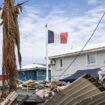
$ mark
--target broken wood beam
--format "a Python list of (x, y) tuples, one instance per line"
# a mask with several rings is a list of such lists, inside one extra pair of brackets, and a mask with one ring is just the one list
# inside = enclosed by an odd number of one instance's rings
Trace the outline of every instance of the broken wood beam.
[(10, 105), (14, 102), (18, 95), (17, 92), (14, 91), (10, 93), (3, 102), (2, 101), (0, 105)]

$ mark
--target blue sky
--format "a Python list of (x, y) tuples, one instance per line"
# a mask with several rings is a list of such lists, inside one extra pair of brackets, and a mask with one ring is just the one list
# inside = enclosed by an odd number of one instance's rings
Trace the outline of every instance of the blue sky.
[[(69, 33), (68, 44), (64, 45), (59, 45), (61, 44), (55, 45), (57, 44), (51, 45), (49, 45), (49, 55), (66, 50), (70, 50), (72, 46), (72, 48), (74, 48), (79, 46), (83, 46), (91, 34), (97, 23), (105, 10), (105, 5), (104, 7), (105, 1), (105, 0), (30, 0), (24, 5), (23, 6), (23, 13), (21, 13), (19, 17), (19, 21), (21, 37), (21, 47), (22, 57), (23, 59), (22, 64), (25, 65), (35, 63), (45, 63), (45, 58), (44, 60), (45, 54), (45, 47), (46, 31), (45, 27), (44, 27), (46, 23), (48, 24), (48, 28), (52, 30), (57, 33), (59, 33), (63, 31), (67, 31)], [(102, 42), (105, 41), (105, 16), (97, 31), (92, 39), (89, 43), (89, 44)], [(2, 37), (0, 39), (0, 67), (1, 69), (2, 49)], [(16, 0), (17, 3), (25, 1), (26, 0)], [(1, 37), (2, 35), (2, 27), (0, 27), (0, 31)], [(0, 4), (2, 4), (4, 0), (0, 0)]]
[[(61, 10), (65, 11), (65, 15), (71, 16), (80, 15), (82, 15), (87, 11), (97, 6), (102, 4), (103, 2), (102, 0), (98, 1), (98, 2), (97, 4), (97, 0), (29, 0), (29, 2), (25, 5), (30, 6), (36, 7), (36, 9), (40, 9), (41, 13), (40, 15), (45, 16), (46, 16), (55, 8), (59, 8)], [(18, 3), (23, 1), (25, 0), (17, 0)], [(75, 12), (75, 15), (74, 14)]]

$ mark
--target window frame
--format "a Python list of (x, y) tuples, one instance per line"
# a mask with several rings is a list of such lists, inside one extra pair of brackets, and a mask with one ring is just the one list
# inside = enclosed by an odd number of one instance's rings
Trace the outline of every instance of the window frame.
[(63, 59), (61, 57), (59, 61), (60, 68), (63, 68)]
[[(89, 53), (87, 54), (86, 55), (86, 64), (89, 65), (97, 65), (97, 54), (95, 53)], [(95, 57), (95, 62), (93, 63), (89, 63), (88, 56), (90, 55), (94, 55)]]

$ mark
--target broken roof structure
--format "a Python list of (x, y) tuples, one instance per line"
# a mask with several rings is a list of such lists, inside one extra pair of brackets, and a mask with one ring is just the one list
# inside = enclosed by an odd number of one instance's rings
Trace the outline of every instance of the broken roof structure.
[(81, 102), (76, 105), (105, 105), (105, 92), (103, 92), (101, 93), (96, 95), (88, 98)]
[[(95, 79), (91, 76), (90, 75), (86, 75), (84, 76), (79, 78), (68, 86), (67, 88), (62, 91), (57, 93), (57, 94), (52, 97), (51, 98), (51, 99), (46, 102), (45, 105), (97, 105), (95, 104), (88, 104), (89, 103), (88, 99), (89, 100), (94, 102), (98, 100), (97, 99), (99, 100), (98, 103), (103, 103), (101, 104), (96, 104), (99, 105), (104, 105), (103, 102), (105, 103), (105, 101), (102, 100), (104, 100), (103, 97), (101, 98), (98, 97), (102, 94), (105, 94), (105, 88)], [(78, 103), (82, 103), (84, 102), (88, 103), (86, 104), (80, 104)], [(94, 97), (94, 101), (90, 98)]]

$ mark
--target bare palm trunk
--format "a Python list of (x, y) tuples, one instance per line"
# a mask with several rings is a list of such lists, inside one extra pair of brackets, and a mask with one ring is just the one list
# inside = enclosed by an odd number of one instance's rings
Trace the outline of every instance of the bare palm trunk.
[[(17, 79), (16, 65), (15, 50), (15, 42), (16, 32), (15, 30), (16, 28), (14, 20), (14, 0), (4, 0), (3, 14), (2, 19), (3, 17), (3, 58), (2, 67), (2, 71), (3, 75), (7, 75), (8, 76), (8, 80), (9, 92), (16, 90), (16, 77)], [(3, 81), (3, 85), (5, 85), (4, 79)]]
[[(3, 50), (2, 54), (3, 52), (2, 66), (3, 82), (3, 94), (4, 92), (3, 97), (5, 97), (8, 93), (9, 92), (16, 91), (17, 88), (16, 87), (17, 72), (16, 68), (16, 64), (15, 49), (15, 44), (17, 47), (18, 54), (18, 58), (20, 69), (21, 67), (21, 61), (20, 44), (20, 36), (19, 31), (18, 20), (17, 20), (20, 10), (22, 9), (21, 4), (15, 5), (15, 0), (4, 0), (3, 13), (2, 12), (3, 26), (3, 47), (2, 52)], [(8, 90), (6, 95), (6, 88), (5, 90), (6, 85), (8, 85), (9, 89)], [(5, 74), (7, 77), (7, 84), (4, 83), (6, 82), (5, 79)], [(11, 105), (16, 105), (16, 99), (15, 102)]]

